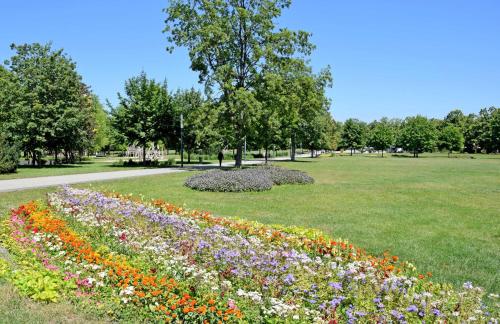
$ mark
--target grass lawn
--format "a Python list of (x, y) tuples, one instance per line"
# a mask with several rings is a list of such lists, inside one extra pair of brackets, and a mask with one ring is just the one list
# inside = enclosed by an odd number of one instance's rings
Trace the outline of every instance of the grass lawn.
[(142, 167), (132, 167), (114, 166), (112, 162), (91, 161), (74, 164), (67, 164), (63, 165), (38, 167), (26, 166), (22, 166), (18, 167), (17, 172), (8, 174), (0, 174), (0, 180), (1, 180), (36, 177), (53, 176), (75, 174), (89, 173), (104, 172), (126, 170), (141, 168)]
[[(316, 179), (315, 185), (274, 187), (271, 191), (255, 193), (223, 193), (197, 192), (183, 186), (184, 179), (192, 173), (183, 173), (126, 179), (79, 185), (100, 190), (113, 190), (125, 193), (141, 194), (148, 198), (162, 198), (170, 202), (193, 208), (208, 210), (218, 215), (237, 216), (266, 223), (276, 223), (318, 228), (336, 237), (343, 237), (375, 254), (388, 250), (406, 260), (413, 262), (421, 272), (432, 271), (435, 281), (448, 281), (458, 286), (468, 280), (486, 288), (490, 292), (500, 292), (498, 272), (500, 264), (500, 158), (459, 159), (425, 156), (419, 159), (369, 156), (348, 156), (314, 159), (304, 159), (300, 162), (280, 162), (279, 165), (304, 170)], [(0, 210), (4, 211), (31, 199), (43, 197), (50, 188), (0, 194)]]
[[(136, 169), (143, 169), (149, 167), (137, 166), (128, 166), (130, 167), (114, 165), (113, 164), (112, 160), (102, 161), (97, 159), (91, 161), (74, 164), (68, 164), (53, 166), (36, 167), (28, 166), (22, 166), (18, 167), (17, 172), (8, 174), (0, 174), (0, 180), (50, 176), (67, 175), (74, 174), (91, 173), (115, 171), (120, 171)], [(176, 164), (180, 165), (180, 156), (177, 156)], [(210, 163), (215, 163), (218, 161), (204, 161), (203, 164)], [(199, 161), (191, 161), (191, 164), (199, 164)], [(183, 164), (188, 164), (186, 160)]]

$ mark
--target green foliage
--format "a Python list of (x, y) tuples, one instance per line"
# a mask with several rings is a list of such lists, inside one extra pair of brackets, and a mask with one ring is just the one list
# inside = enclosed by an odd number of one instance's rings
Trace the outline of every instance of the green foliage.
[(98, 152), (110, 147), (112, 134), (111, 128), (110, 119), (107, 112), (101, 104), (96, 94), (92, 96), (93, 111), (95, 118), (95, 131), (94, 129), (95, 136), (93, 144), (93, 149)]
[(76, 70), (76, 64), (61, 50), (52, 50), (50, 43), (45, 45), (35, 43), (33, 44), (11, 45), (11, 49), (15, 51), (15, 55), (6, 63), (13, 76), (19, 91), (16, 98), (16, 108), (13, 115), (17, 136), (24, 152), (28, 153), (34, 164), (42, 165), (42, 156), (46, 150), (56, 154), (63, 149), (67, 158), (74, 159), (74, 152), (81, 152), (91, 146), (94, 134), (94, 122), (91, 98), (89, 90), (81, 81), (81, 77)]
[[(215, 1), (173, 0), (165, 10), (167, 15), (165, 33), (170, 44), (187, 48), (191, 62), (191, 68), (199, 74), (200, 82), (204, 82), (208, 93), (221, 93), (219, 98), (222, 120), (226, 124), (225, 128), (233, 134), (227, 137), (237, 149), (236, 166), (241, 165), (243, 143), (246, 136), (250, 137), (255, 130), (253, 126), (261, 114), (262, 105), (256, 98), (256, 88), (264, 70), (277, 65), (282, 59), (292, 57), (297, 54), (309, 55), (314, 46), (309, 41), (309, 34), (303, 31), (294, 31), (284, 28), (277, 29), (275, 22), (281, 15), (283, 9), (291, 5), (289, 0), (281, 0), (235, 1), (231, 0)], [(172, 45), (169, 50), (174, 50)]]
[(464, 138), (461, 131), (458, 127), (451, 125), (446, 126), (440, 131), (438, 147), (443, 150), (447, 150), (450, 153), (454, 151), (461, 151), (464, 146)]
[(11, 270), (8, 262), (4, 260), (4, 259), (0, 257), (0, 279), (4, 279), (9, 277)]
[(379, 122), (375, 122), (372, 129), (370, 130), (367, 144), (372, 147), (376, 150), (381, 150), (383, 155), (383, 151), (393, 145), (395, 140), (395, 135), (394, 128), (388, 123), (387, 119), (383, 119)]
[[(167, 90), (166, 82), (158, 83), (154, 80), (148, 78), (143, 71), (139, 76), (131, 78), (125, 82), (125, 95), (118, 94), (119, 100), (118, 108), (112, 109), (112, 124), (115, 129), (126, 138), (129, 144), (138, 143), (142, 148), (145, 153), (147, 142), (158, 141), (164, 136), (165, 127), (170, 126), (165, 130), (169, 131), (174, 124), (170, 115), (166, 118), (167, 112), (171, 109), (170, 102), (170, 96)], [(146, 162), (146, 157), (143, 153), (143, 162)]]
[(4, 134), (0, 133), (0, 174), (7, 173), (12, 173), (16, 171), (20, 154), (19, 155), (19, 150), (18, 145), (8, 140)]
[(0, 133), (6, 134), (6, 136), (12, 137), (15, 131), (17, 122), (19, 121), (16, 117), (16, 111), (19, 107), (19, 98), (20, 94), (19, 89), (13, 74), (1, 65), (0, 66)]
[(341, 139), (341, 146), (345, 148), (350, 148), (352, 156), (352, 149), (360, 149), (365, 145), (366, 141), (366, 124), (356, 119), (349, 118), (351, 119), (347, 119), (343, 126), (342, 130)]
[(56, 302), (61, 298), (60, 290), (64, 287), (68, 285), (63, 279), (62, 281), (60, 274), (48, 271), (45, 271), (41, 268), (36, 269), (27, 267), (13, 273), (12, 281), (21, 294), (25, 295), (37, 301), (52, 302)]
[(405, 149), (413, 153), (416, 158), (418, 154), (425, 151), (432, 151), (436, 145), (437, 133), (435, 126), (430, 120), (422, 116), (418, 115), (414, 117), (407, 117), (403, 124), (399, 140), (403, 147)]
[[(219, 134), (217, 126), (217, 110), (204, 98), (200, 92), (193, 89), (188, 90), (178, 90), (172, 97), (172, 104), (176, 122), (176, 125), (180, 125), (180, 114), (183, 113), (183, 138), (185, 150), (188, 154), (188, 162), (191, 162), (191, 154), (196, 150), (208, 149), (213, 145), (222, 145), (219, 142)], [(175, 136), (176, 143), (180, 136), (176, 127)]]

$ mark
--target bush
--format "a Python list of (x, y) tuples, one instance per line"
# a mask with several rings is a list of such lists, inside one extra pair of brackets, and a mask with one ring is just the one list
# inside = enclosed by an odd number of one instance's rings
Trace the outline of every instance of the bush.
[(309, 176), (305, 173), (300, 171), (271, 166), (258, 167), (246, 169), (225, 171), (221, 170), (211, 171), (189, 177), (184, 184), (190, 188), (201, 191), (235, 192), (250, 191), (262, 191), (271, 189), (272, 185), (293, 184), (306, 184), (313, 183), (314, 179)]
[(278, 167), (272, 166), (265, 166), (257, 168), (264, 170), (262, 171), (267, 172), (272, 181), (274, 185), (293, 184), (309, 184), (314, 183), (314, 179), (305, 173), (305, 172)]
[(4, 136), (0, 136), (0, 174), (7, 173), (12, 173), (16, 171), (18, 163), (19, 157), (19, 151), (17, 145), (14, 145), (7, 140)]

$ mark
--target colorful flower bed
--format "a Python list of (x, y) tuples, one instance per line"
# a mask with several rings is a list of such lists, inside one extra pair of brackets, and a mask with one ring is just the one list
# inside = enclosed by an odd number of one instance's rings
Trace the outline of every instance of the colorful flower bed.
[(35, 269), (5, 270), (0, 262), (0, 276), (8, 277), (19, 287), (23, 287), (18, 278), (23, 272), (50, 273), (54, 281), (50, 287), (51, 298), (32, 297), (39, 300), (57, 301), (60, 296), (67, 296), (76, 302), (98, 308), (118, 319), (183, 321), (188, 322), (303, 322), (332, 323), (377, 322), (382, 323), (445, 322), (496, 322), (497, 307), (493, 313), (482, 304), (483, 290), (467, 282), (459, 292), (448, 285), (429, 282), (427, 275), (418, 274), (413, 266), (387, 254), (380, 257), (371, 256), (344, 240), (332, 240), (315, 231), (266, 225), (240, 220), (215, 217), (205, 212), (191, 211), (157, 200), (146, 202), (131, 197), (66, 187), (48, 196), (49, 209), (34, 203), (23, 206), (12, 212), (9, 220), (4, 224), (2, 240), (19, 261), (30, 257), (38, 265)]

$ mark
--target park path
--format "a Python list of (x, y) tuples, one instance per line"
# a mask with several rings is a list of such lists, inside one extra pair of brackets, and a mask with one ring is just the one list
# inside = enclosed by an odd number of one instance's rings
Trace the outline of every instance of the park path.
[[(149, 169), (129, 170), (78, 174), (54, 176), (0, 180), (0, 192), (5, 192), (56, 186), (79, 183), (119, 179), (133, 177), (147, 176), (183, 172), (193, 170), (201, 170), (213, 168), (217, 168), (218, 164), (202, 164), (198, 165), (188, 165), (184, 168), (171, 168)], [(246, 165), (263, 164), (264, 160), (247, 160), (242, 163)], [(234, 162), (225, 162), (221, 164), (226, 167), (234, 166)], [(271, 159), (268, 161), (279, 160), (285, 160), (289, 157)]]

